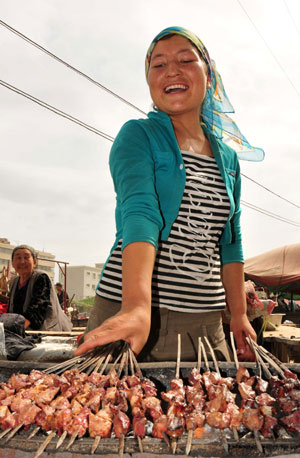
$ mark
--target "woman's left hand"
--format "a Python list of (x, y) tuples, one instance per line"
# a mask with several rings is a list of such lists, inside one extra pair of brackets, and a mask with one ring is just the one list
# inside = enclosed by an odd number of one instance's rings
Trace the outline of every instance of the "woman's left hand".
[(233, 333), (237, 347), (238, 360), (243, 361), (256, 361), (255, 355), (246, 340), (246, 337), (249, 337), (256, 342), (257, 339), (256, 334), (250, 323), (248, 318), (246, 314), (242, 315), (232, 316), (230, 323), (230, 328)]

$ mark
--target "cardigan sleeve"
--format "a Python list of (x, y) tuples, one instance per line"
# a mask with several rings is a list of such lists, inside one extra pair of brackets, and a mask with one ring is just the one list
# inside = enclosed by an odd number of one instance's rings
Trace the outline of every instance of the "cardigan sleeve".
[(163, 225), (163, 221), (159, 206), (158, 198), (155, 187), (155, 165), (149, 141), (146, 134), (136, 121), (131, 120), (122, 127), (112, 147), (110, 155), (110, 168), (117, 197), (117, 208), (120, 213), (121, 224), (122, 228), (122, 249), (130, 243), (140, 241), (146, 241), (153, 244), (157, 248), (158, 244), (159, 234)]
[(30, 327), (34, 330), (40, 329), (46, 317), (47, 312), (50, 305), (50, 301), (51, 281), (46, 273), (42, 273), (36, 280), (33, 287), (32, 292), (32, 296), (25, 312), (24, 317), (30, 321)]
[(234, 172), (229, 172), (234, 174), (235, 176), (233, 180), (232, 193), (233, 200), (234, 204), (234, 211), (231, 217), (228, 222), (231, 241), (220, 245), (221, 263), (222, 265), (234, 262), (244, 262), (243, 250), (242, 246), (242, 242), (241, 221), (240, 223), (241, 213), (240, 201), (241, 193), (241, 180), (240, 167), (238, 159), (236, 153), (234, 152), (235, 163), (232, 168)]

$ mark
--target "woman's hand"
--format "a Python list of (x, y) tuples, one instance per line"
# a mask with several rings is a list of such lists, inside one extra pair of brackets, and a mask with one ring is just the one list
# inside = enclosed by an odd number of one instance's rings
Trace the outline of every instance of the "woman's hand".
[(95, 347), (119, 340), (123, 340), (128, 342), (132, 350), (137, 354), (142, 350), (147, 340), (150, 331), (151, 319), (151, 287), (153, 267), (156, 253), (155, 248), (151, 243), (145, 242), (136, 242), (126, 246), (123, 251), (122, 258), (122, 304), (120, 312), (105, 321), (97, 328), (86, 334), (83, 344), (79, 346), (74, 353), (75, 357)]
[(149, 335), (151, 319), (151, 315), (145, 311), (145, 309), (137, 307), (129, 311), (120, 311), (119, 313), (108, 319), (100, 326), (87, 334), (84, 339), (84, 343), (82, 344), (75, 350), (74, 355), (76, 356), (86, 352), (94, 348), (114, 341), (123, 340), (128, 342), (133, 352), (137, 354), (141, 351), (145, 344)]
[(256, 342), (256, 334), (249, 321), (247, 314), (246, 296), (244, 282), (244, 272), (242, 263), (234, 262), (236, 263), (230, 263), (222, 266), (222, 279), (226, 294), (227, 301), (231, 315), (230, 328), (234, 335), (237, 347), (237, 351), (240, 361), (255, 361), (255, 356), (246, 340), (248, 336)]
[(233, 333), (236, 342), (238, 359), (241, 361), (255, 361), (255, 356), (246, 340), (246, 337), (249, 337), (256, 342), (256, 334), (250, 323), (246, 314), (242, 315), (235, 315), (231, 314), (230, 328)]

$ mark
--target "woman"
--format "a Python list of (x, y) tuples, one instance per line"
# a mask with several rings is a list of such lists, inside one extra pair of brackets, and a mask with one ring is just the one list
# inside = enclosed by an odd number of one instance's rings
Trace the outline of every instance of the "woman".
[(182, 334), (182, 360), (196, 360), (197, 336), (208, 336), (219, 359), (230, 360), (230, 352), (226, 344), (222, 325), (221, 312), (226, 306), (225, 297), (231, 312), (231, 326), (241, 359), (249, 360), (254, 357), (245, 339), (248, 335), (255, 340), (256, 336), (247, 318), (245, 296), (240, 224), (240, 171), (236, 153), (218, 137), (224, 136), (224, 123), (234, 132), (229, 139), (245, 146), (246, 151), (261, 154), (260, 150), (253, 150), (224, 111), (232, 110), (224, 90), (221, 79), (202, 42), (194, 34), (180, 27), (172, 27), (162, 31), (151, 43), (146, 60), (146, 75), (155, 109), (148, 114), (148, 119), (132, 120), (123, 126), (111, 149), (110, 166), (117, 196), (116, 218), (117, 232), (116, 241), (104, 267), (83, 344), (74, 353), (78, 355), (96, 346), (121, 339), (129, 342), (133, 351), (143, 360), (175, 360), (177, 332)]
[(8, 312), (23, 315), (25, 319), (25, 329), (29, 328), (33, 330), (45, 330), (68, 331), (72, 329), (72, 324), (60, 307), (55, 290), (49, 277), (46, 273), (36, 270), (37, 256), (35, 250), (31, 247), (27, 245), (20, 245), (15, 247), (12, 253), (12, 264), (18, 276), (12, 282), (9, 295), (9, 305)]

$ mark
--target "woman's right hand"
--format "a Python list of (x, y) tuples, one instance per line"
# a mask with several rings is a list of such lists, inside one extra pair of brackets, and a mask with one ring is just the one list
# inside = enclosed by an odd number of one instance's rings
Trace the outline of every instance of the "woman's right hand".
[(102, 325), (86, 334), (84, 338), (84, 343), (79, 346), (74, 352), (74, 356), (82, 354), (96, 347), (119, 340), (123, 340), (128, 342), (133, 352), (137, 354), (141, 351), (147, 341), (150, 329), (151, 317), (143, 308), (136, 308), (126, 311), (122, 310), (117, 314), (103, 322)]
[(122, 304), (120, 312), (105, 321), (98, 327), (87, 334), (84, 339), (84, 343), (78, 347), (74, 353), (75, 356), (81, 354), (101, 345), (120, 340), (127, 341), (135, 354), (139, 353), (146, 343), (150, 331), (151, 319), (151, 287), (153, 267), (156, 253), (153, 245), (147, 242), (134, 242), (125, 247), (122, 254)]

